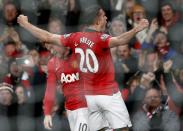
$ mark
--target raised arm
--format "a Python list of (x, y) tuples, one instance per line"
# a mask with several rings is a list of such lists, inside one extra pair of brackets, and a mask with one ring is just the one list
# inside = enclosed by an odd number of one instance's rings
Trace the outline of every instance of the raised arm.
[(54, 44), (61, 45), (60, 39), (60, 35), (54, 34), (51, 33), (45, 30), (39, 28), (33, 25), (28, 21), (28, 17), (23, 15), (19, 15), (17, 21), (21, 27), (25, 28), (27, 30), (34, 36), (40, 40), (45, 43)]
[(112, 48), (113, 47), (114, 47), (126, 44), (134, 37), (134, 35), (140, 31), (141, 31), (149, 26), (149, 24), (148, 20), (144, 19), (142, 19), (138, 25), (129, 31), (122, 34), (116, 37), (112, 37), (110, 40), (109, 46)]

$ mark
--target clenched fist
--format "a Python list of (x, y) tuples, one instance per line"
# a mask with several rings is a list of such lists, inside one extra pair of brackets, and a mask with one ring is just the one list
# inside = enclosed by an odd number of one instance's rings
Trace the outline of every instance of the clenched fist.
[(17, 19), (17, 23), (19, 23), (19, 25), (23, 27), (28, 23), (30, 23), (28, 21), (28, 17), (23, 15), (19, 15)]
[(173, 64), (173, 61), (171, 60), (169, 60), (164, 63), (163, 64), (163, 68), (165, 73), (169, 72)]
[(147, 19), (141, 19), (139, 23), (135, 28), (136, 32), (137, 32), (141, 31), (149, 26), (149, 23)]

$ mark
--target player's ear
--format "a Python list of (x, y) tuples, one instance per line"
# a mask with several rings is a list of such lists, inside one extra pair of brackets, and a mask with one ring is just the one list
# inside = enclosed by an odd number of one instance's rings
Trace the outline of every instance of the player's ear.
[(98, 17), (94, 20), (94, 24), (99, 25), (100, 23), (100, 21)]

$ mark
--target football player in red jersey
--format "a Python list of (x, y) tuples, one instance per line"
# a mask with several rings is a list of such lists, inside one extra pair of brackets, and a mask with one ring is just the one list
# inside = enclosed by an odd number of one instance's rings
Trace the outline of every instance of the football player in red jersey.
[(102, 124), (101, 124), (104, 119), (108, 121), (111, 127), (116, 131), (128, 131), (128, 127), (132, 127), (130, 120), (129, 115), (123, 100), (119, 91), (118, 86), (114, 79), (114, 69), (110, 52), (110, 48), (115, 47), (121, 45), (127, 44), (132, 37), (137, 33), (148, 27), (149, 23), (146, 19), (142, 19), (136, 27), (127, 32), (115, 37), (112, 37), (107, 34), (102, 33), (105, 29), (107, 18), (104, 11), (98, 6), (92, 6), (84, 12), (86, 17), (88, 17), (83, 20), (87, 20), (88, 28), (85, 32), (78, 32), (64, 35), (60, 35), (52, 34), (35, 26), (28, 22), (28, 17), (21, 15), (18, 18), (18, 23), (23, 27), (29, 31), (35, 36), (41, 40), (48, 43), (53, 43), (65, 47), (69, 47), (73, 53), (80, 57), (80, 59), (77, 59), (81, 73), (83, 79), (81, 83), (85, 91), (85, 95), (89, 112), (89, 125), (91, 131), (96, 131), (102, 129)]
[(80, 78), (80, 75), (78, 65), (74, 56), (74, 55), (70, 54), (69, 49), (66, 49), (64, 52), (62, 48), (54, 45), (50, 45), (49, 48), (50, 52), (55, 55), (49, 60), (47, 67), (48, 68), (47, 85), (47, 86), (44, 99), (44, 112), (45, 116), (44, 121), (44, 125), (46, 129), (51, 129), (53, 125), (52, 122), (52, 111), (55, 104), (55, 94), (58, 86), (62, 93), (63, 92), (65, 99), (65, 106), (70, 126), (71, 131), (80, 131), (80, 129), (84, 129), (84, 131), (89, 131), (88, 122), (88, 110), (82, 87), (81, 87), (79, 82)]

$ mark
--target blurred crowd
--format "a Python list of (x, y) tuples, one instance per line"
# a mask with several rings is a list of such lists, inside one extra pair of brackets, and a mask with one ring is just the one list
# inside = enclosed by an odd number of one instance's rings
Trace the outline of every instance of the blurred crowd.
[[(27, 15), (31, 23), (56, 34), (61, 34), (79, 31), (84, 31), (86, 27), (82, 18), (82, 11), (92, 4), (98, 4), (103, 7), (108, 18), (108, 22), (106, 32), (112, 36), (117, 36), (131, 29), (138, 24), (141, 19), (146, 18), (149, 20), (150, 24), (149, 28), (137, 33), (135, 37), (125, 46), (120, 46), (116, 48), (112, 48), (111, 52), (116, 71), (115, 76), (124, 100), (130, 114), (133, 126), (132, 131), (178, 131), (183, 130), (183, 62), (182, 58), (183, 52), (183, 0), (91, 0), (0, 0), (0, 83), (0, 131), (44, 131), (43, 122), (43, 112), (42, 101), (44, 97), (47, 74), (47, 62), (52, 56), (43, 43), (32, 36), (29, 32), (18, 26), (16, 19), (19, 14)], [(53, 111), (54, 117), (54, 124), (53, 131), (70, 131), (69, 126), (64, 108), (64, 98), (61, 91), (58, 91), (57, 102)]]

